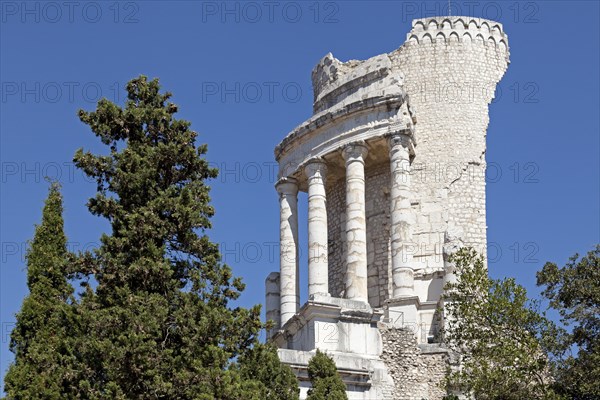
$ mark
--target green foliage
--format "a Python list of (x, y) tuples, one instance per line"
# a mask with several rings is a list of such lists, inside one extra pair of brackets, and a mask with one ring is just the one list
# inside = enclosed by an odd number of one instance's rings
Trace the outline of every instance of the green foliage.
[[(123, 108), (103, 98), (92, 112), (79, 111), (79, 117), (107, 147), (105, 156), (78, 150), (74, 158), (75, 164), (97, 183), (97, 194), (88, 203), (89, 211), (110, 221), (112, 232), (101, 236), (101, 245), (94, 251), (75, 255), (66, 253), (59, 193), (54, 185), (44, 212), (44, 218), (28, 254), (30, 294), (19, 316), (11, 346), (17, 357), (6, 379), (9, 399), (160, 399), (297, 399), (298, 385), (291, 370), (280, 363), (274, 350), (258, 344), (258, 335), (263, 326), (260, 320), (260, 305), (247, 309), (230, 305), (242, 292), (244, 285), (221, 260), (218, 248), (206, 235), (214, 210), (210, 204), (208, 180), (217, 176), (204, 157), (207, 147), (195, 144), (197, 136), (187, 121), (175, 119), (177, 106), (169, 101), (170, 93), (161, 93), (158, 81), (141, 76), (127, 84), (128, 100)], [(77, 302), (70, 298), (72, 291), (67, 278), (81, 280), (83, 289)]]
[(79, 149), (74, 158), (76, 165), (97, 182), (98, 192), (88, 203), (89, 211), (110, 220), (113, 234), (102, 236), (100, 248), (93, 254), (84, 254), (73, 261), (79, 276), (96, 278), (96, 290), (87, 289), (82, 295), (81, 308), (86, 334), (80, 348), (85, 373), (80, 382), (82, 396), (97, 399), (153, 399), (157, 398), (206, 399), (228, 399), (257, 398), (256, 389), (244, 382), (239, 372), (232, 367), (234, 358), (243, 354), (256, 344), (261, 325), (259, 305), (249, 309), (229, 306), (229, 302), (238, 298), (244, 286), (240, 279), (234, 278), (229, 267), (221, 263), (217, 245), (211, 242), (205, 232), (211, 227), (210, 219), (214, 213), (206, 180), (216, 177), (217, 171), (209, 166), (205, 158), (206, 145), (195, 145), (197, 133), (191, 130), (189, 122), (176, 119), (177, 106), (169, 101), (170, 93), (160, 93), (158, 80), (147, 81), (142, 75), (127, 84), (128, 99), (124, 109), (103, 98), (93, 112), (80, 111), (79, 116), (108, 147), (109, 155), (96, 155)]
[(316, 355), (310, 359), (308, 366), (308, 374), (312, 384), (312, 388), (308, 392), (307, 400), (347, 400), (346, 388), (338, 372), (333, 359), (326, 354), (317, 349)]
[(495, 280), (489, 279), (483, 258), (472, 249), (466, 248), (458, 251), (449, 260), (456, 265), (457, 282), (446, 285), (445, 306), (446, 321), (443, 333), (444, 339), (449, 348), (458, 354), (462, 368), (449, 371), (447, 382), (449, 387), (472, 393), (477, 399), (486, 400), (556, 399), (560, 397), (552, 390), (548, 356), (543, 345), (545, 338), (557, 332), (553, 324), (539, 312), (537, 304), (528, 300), (526, 290), (512, 279)]
[(570, 333), (557, 337), (554, 343), (553, 351), (557, 354), (558, 358), (555, 364), (556, 384), (557, 389), (571, 398), (577, 400), (600, 399), (600, 244), (586, 255), (581, 260), (577, 254), (570, 258), (566, 265), (560, 269), (556, 264), (548, 262), (537, 275), (537, 284), (544, 287), (543, 295), (550, 301), (550, 307), (558, 311), (563, 324), (572, 328)]
[(239, 358), (240, 370), (242, 379), (249, 381), (255, 382), (260, 393), (260, 399), (269, 400), (295, 400), (299, 399), (299, 386), (298, 381), (291, 368), (280, 362), (276, 349), (272, 344), (256, 344), (254, 348), (243, 355)]
[(68, 398), (70, 377), (74, 360), (72, 343), (68, 338), (75, 327), (73, 310), (69, 304), (73, 290), (66, 278), (65, 266), (66, 256), (66, 238), (63, 231), (62, 202), (59, 185), (52, 182), (43, 210), (42, 223), (36, 227), (34, 238), (29, 244), (27, 255), (27, 281), (29, 292), (17, 316), (16, 325), (11, 334), (10, 349), (15, 355), (15, 363), (11, 364), (5, 377), (5, 390), (9, 399), (61, 399)]

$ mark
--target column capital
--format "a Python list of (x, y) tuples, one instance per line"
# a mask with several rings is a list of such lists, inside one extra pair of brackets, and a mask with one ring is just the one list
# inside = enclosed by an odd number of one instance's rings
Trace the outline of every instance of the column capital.
[(415, 139), (413, 129), (407, 128), (405, 129), (401, 129), (388, 132), (383, 135), (388, 141), (388, 142), (397, 141), (409, 142), (415, 145)]
[(352, 142), (346, 145), (342, 149), (342, 154), (346, 162), (359, 159), (363, 162), (368, 153), (368, 148), (365, 142), (361, 140), (361, 141)]
[(282, 177), (276, 182), (275, 187), (278, 193), (285, 195), (296, 195), (298, 192), (298, 184), (296, 179), (291, 177)]
[(318, 172), (323, 180), (324, 179), (327, 173), (327, 165), (322, 157), (313, 157), (306, 162), (303, 166), (304, 172), (308, 179), (314, 177)]
[(415, 155), (415, 146), (416, 144), (413, 132), (411, 129), (401, 129), (403, 130), (398, 130), (384, 134), (390, 148), (391, 149), (395, 146), (400, 145), (403, 147), (407, 147), (411, 155)]

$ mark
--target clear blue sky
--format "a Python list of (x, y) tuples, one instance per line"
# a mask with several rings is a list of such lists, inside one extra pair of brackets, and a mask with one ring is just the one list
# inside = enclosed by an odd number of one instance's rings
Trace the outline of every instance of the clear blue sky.
[[(64, 188), (66, 230), (72, 251), (95, 246), (107, 223), (89, 214), (84, 204), (96, 188), (69, 164), (77, 147), (101, 151), (102, 145), (76, 117), (78, 108), (93, 109), (100, 94), (120, 103), (124, 98), (123, 84), (139, 74), (160, 78), (163, 87), (174, 93), (174, 100), (180, 107), (180, 117), (191, 120), (201, 142), (209, 144), (208, 159), (224, 171), (212, 184), (212, 199), (217, 211), (211, 236), (215, 242), (223, 243), (225, 259), (248, 285), (240, 301), (244, 306), (263, 302), (264, 278), (278, 267), (278, 201), (273, 185), (276, 172), (272, 149), (286, 133), (310, 116), (312, 101), (310, 74), (315, 63), (330, 50), (339, 60), (363, 59), (398, 48), (405, 40), (412, 19), (447, 13), (447, 1), (250, 2), (134, 1), (66, 2), (0, 1), (1, 192), (1, 314), (0, 369), (2, 377), (13, 355), (8, 350), (8, 333), (27, 290), (23, 256), (26, 241), (31, 238), (48, 188), (42, 176), (58, 177)], [(493, 174), (487, 187), (488, 240), (495, 253), (490, 255), (490, 274), (495, 277), (513, 276), (535, 293), (535, 273), (547, 259), (562, 263), (575, 252), (584, 253), (599, 241), (599, 7), (596, 1), (453, 2), (453, 13), (500, 20), (509, 36), (511, 64), (500, 85), (501, 94), (490, 108), (487, 161), (502, 175)], [(301, 214), (301, 237), (305, 246), (306, 216)], [(300, 209), (305, 211), (305, 197), (300, 197)], [(306, 281), (305, 266), (302, 272), (302, 288)]]

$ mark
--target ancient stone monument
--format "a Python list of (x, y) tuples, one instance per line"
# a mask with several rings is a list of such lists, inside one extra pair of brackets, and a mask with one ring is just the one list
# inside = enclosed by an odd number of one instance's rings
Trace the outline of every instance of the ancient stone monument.
[[(507, 38), (500, 23), (471, 17), (434, 17), (414, 20), (406, 42), (397, 50), (362, 61), (341, 62), (328, 53), (311, 72), (314, 91), (314, 115), (289, 133), (274, 150), (279, 166), (279, 180), (276, 185), (280, 201), (280, 272), (271, 272), (266, 281), (266, 313), (276, 323), (268, 338), (278, 345), (280, 358), (292, 367), (300, 379), (302, 398), (310, 386), (305, 367), (317, 348), (332, 355), (347, 387), (349, 399), (441, 399), (445, 392), (437, 384), (443, 379), (447, 354), (435, 333), (443, 315), (437, 315), (444, 283), (454, 277), (446, 256), (465, 244), (485, 253), (486, 237), (485, 190), (485, 160), (488, 107), (509, 62)], [(299, 304), (298, 192), (308, 193), (308, 302)]]

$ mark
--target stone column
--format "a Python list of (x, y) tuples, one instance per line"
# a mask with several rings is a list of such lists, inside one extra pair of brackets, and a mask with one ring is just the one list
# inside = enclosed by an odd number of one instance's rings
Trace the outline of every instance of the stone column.
[(267, 339), (269, 339), (281, 328), (280, 306), (281, 306), (280, 299), (280, 273), (276, 272), (272, 272), (267, 276), (265, 283), (265, 303), (266, 319), (267, 321), (272, 320), (274, 324), (272, 328), (267, 333)]
[(298, 265), (298, 229), (297, 200), (298, 186), (295, 179), (285, 177), (280, 179), (276, 185), (276, 188), (279, 194), (280, 210), (280, 299), (281, 327), (298, 311), (299, 305), (299, 286), (298, 282), (299, 276)]
[(325, 182), (327, 170), (327, 166), (321, 158), (316, 158), (309, 161), (304, 170), (308, 180), (308, 269), (309, 275), (308, 277), (309, 287), (308, 291), (309, 297), (319, 294), (328, 295), (328, 235), (326, 201)]
[(408, 130), (396, 132), (388, 136), (391, 168), (391, 188), (390, 192), (391, 210), (391, 244), (393, 291), (393, 298), (414, 296), (414, 267), (412, 254), (414, 245), (412, 241), (412, 227), (415, 215), (412, 211), (410, 200), (411, 196), (410, 177), (410, 146), (412, 146), (412, 139)]
[(368, 302), (367, 259), (366, 226), (365, 199), (365, 158), (367, 154), (367, 148), (363, 141), (347, 145), (343, 150), (343, 154), (346, 164), (346, 214), (347, 266), (345, 285), (345, 298), (352, 299)]

